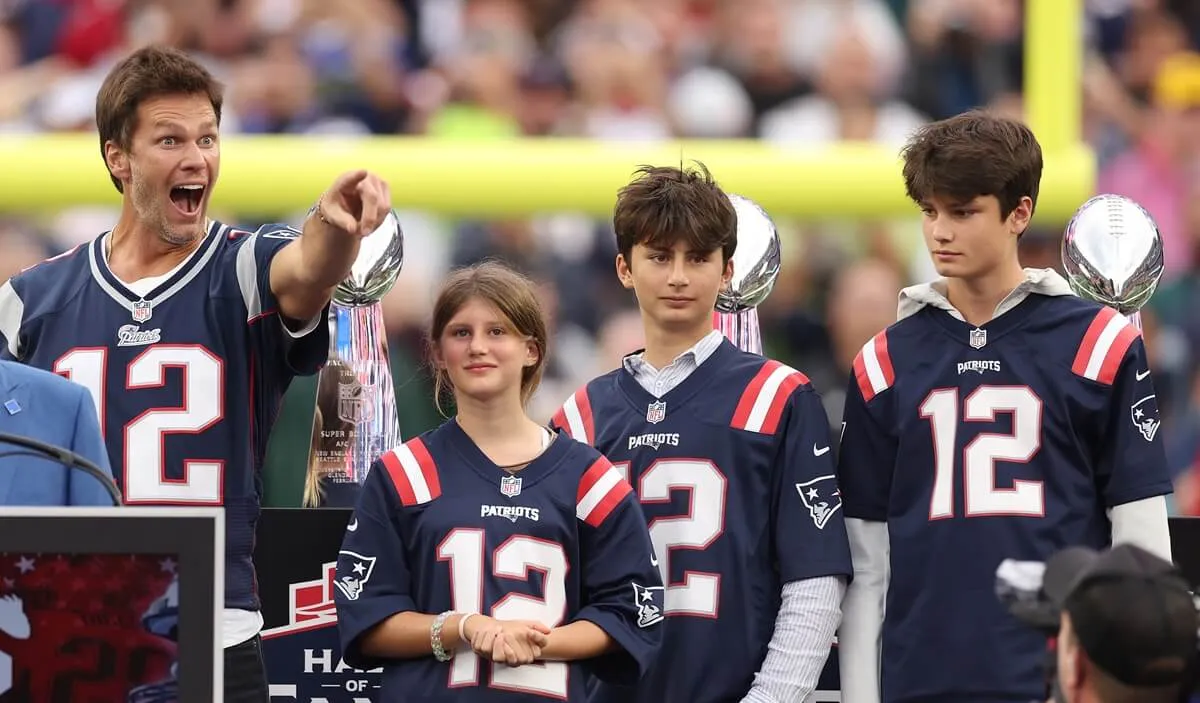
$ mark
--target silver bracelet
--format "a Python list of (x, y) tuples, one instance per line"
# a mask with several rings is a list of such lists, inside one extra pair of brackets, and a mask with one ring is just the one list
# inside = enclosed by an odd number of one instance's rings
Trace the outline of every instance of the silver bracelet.
[(452, 611), (445, 611), (436, 616), (431, 626), (430, 632), (432, 652), (436, 659), (440, 662), (446, 662), (450, 660), (453, 655), (445, 650), (442, 638), (442, 633), (445, 622), (450, 616), (456, 614)]

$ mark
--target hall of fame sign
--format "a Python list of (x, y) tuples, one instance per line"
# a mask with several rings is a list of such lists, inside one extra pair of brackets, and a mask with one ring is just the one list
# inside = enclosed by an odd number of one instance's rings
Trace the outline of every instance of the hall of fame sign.
[(336, 561), (322, 564), (320, 579), (290, 584), (289, 622), (284, 625), (264, 630), (262, 634), (265, 661), (270, 683), (269, 690), (272, 703), (291, 701), (299, 703), (376, 703), (383, 669), (363, 671), (349, 666), (342, 660), (334, 599)]

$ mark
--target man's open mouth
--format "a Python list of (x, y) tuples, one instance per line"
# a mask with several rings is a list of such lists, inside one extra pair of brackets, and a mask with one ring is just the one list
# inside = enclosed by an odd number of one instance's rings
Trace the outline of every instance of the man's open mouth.
[(199, 212), (205, 189), (205, 186), (197, 184), (189, 184), (173, 187), (170, 192), (170, 197), (173, 202), (180, 211), (188, 215), (193, 215)]

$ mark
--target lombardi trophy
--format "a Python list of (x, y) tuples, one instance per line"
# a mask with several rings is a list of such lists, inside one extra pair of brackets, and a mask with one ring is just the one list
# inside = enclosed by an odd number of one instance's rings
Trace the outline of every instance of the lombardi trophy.
[(400, 443), (400, 435), (383, 318), (381, 299), (391, 290), (401, 269), (403, 258), (403, 233), (395, 212), (391, 211), (380, 226), (362, 240), (359, 252), (348, 276), (334, 291), (329, 315), (330, 345), (328, 362), (319, 373), (308, 469), (317, 470), (331, 483), (341, 482), (359, 484), (364, 480), (371, 464), (379, 455)]
[(1137, 328), (1141, 329), (1140, 310), (1151, 298), (1164, 271), (1163, 246), (1157, 225), (1147, 211), (1131, 199), (1119, 195), (1103, 194), (1089, 199), (1075, 213), (1066, 228), (1062, 242), (1062, 261), (1068, 282), (1076, 295), (1114, 308), (1127, 317)]
[(728, 287), (719, 293), (714, 314), (714, 326), (742, 350), (761, 355), (763, 351), (757, 308), (769, 295), (780, 271), (781, 257), (780, 241), (775, 225), (767, 213), (753, 201), (740, 195), (729, 194), (737, 216), (737, 245), (733, 258), (733, 272)]

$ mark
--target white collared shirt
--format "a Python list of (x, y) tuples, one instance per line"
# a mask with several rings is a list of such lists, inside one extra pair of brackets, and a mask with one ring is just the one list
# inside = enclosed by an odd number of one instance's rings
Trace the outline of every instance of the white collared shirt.
[(644, 353), (638, 352), (624, 357), (623, 366), (647, 392), (659, 398), (677, 387), (720, 347), (725, 337), (720, 331), (714, 329), (690, 348), (680, 354), (660, 371), (644, 359)]

